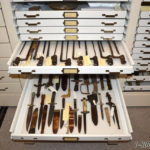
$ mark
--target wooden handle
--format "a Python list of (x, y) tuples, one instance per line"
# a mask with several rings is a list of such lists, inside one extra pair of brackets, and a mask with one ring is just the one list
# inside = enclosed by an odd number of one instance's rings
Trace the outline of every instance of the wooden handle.
[(32, 34), (36, 34), (42, 31), (40, 30), (34, 31), (28, 30), (26, 31)]
[(32, 15), (30, 15), (24, 14), (25, 17), (30, 18), (35, 18), (41, 15), (38, 14)]
[(29, 26), (36, 26), (42, 23), (39, 22), (35, 23), (30, 23), (26, 22), (25, 24)]

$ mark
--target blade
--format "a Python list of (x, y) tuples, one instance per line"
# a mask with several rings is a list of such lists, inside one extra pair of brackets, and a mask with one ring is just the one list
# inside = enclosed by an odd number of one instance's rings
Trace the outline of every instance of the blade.
[(38, 115), (38, 108), (36, 108), (33, 113), (32, 118), (32, 119), (29, 132), (31, 134), (35, 133), (36, 124)]
[(114, 114), (116, 118), (117, 126), (118, 124), (118, 129), (120, 129), (120, 127), (118, 115), (116, 106), (114, 106)]
[(61, 110), (60, 123), (60, 128), (62, 128), (64, 124), (63, 115), (63, 109)]
[(82, 122), (82, 116), (80, 114), (78, 117), (78, 132), (80, 133), (81, 132)]
[(31, 121), (32, 116), (33, 106), (29, 106), (28, 111), (26, 122), (26, 130), (28, 131), (29, 126)]
[(41, 122), (43, 111), (43, 105), (41, 105), (39, 114), (38, 123), (38, 129), (39, 129)]
[(77, 103), (75, 98), (74, 101), (74, 109), (75, 109), (74, 113), (75, 125), (76, 127), (77, 125)]
[(86, 113), (83, 113), (84, 126), (84, 132), (86, 135), (86, 129), (87, 131), (86, 126)]
[(98, 124), (98, 118), (97, 109), (96, 104), (95, 106), (92, 102), (91, 104), (91, 114), (92, 120), (95, 126)]
[(49, 113), (48, 122), (48, 126), (50, 126), (52, 122), (54, 114), (54, 107), (56, 106), (50, 106)]
[(104, 118), (104, 114), (103, 109), (103, 105), (100, 105), (101, 113), (102, 121)]
[(46, 122), (47, 110), (48, 107), (49, 106), (45, 105), (43, 110), (42, 123), (41, 134), (43, 134), (44, 133), (45, 123)]

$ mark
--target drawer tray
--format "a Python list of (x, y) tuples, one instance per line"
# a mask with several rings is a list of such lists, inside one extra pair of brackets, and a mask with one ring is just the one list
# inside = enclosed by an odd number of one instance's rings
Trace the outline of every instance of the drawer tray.
[[(133, 61), (124, 42), (116, 42), (116, 44), (120, 53), (120, 55), (122, 54), (125, 56), (126, 64), (121, 64), (120, 59), (114, 59), (113, 57), (113, 65), (109, 65), (107, 64), (105, 59), (101, 59), (100, 54), (99, 47), (100, 49), (98, 42), (94, 41), (94, 42), (90, 41), (86, 42), (86, 47), (84, 42), (71, 41), (65, 42), (56, 41), (58, 42), (40, 42), (39, 45), (37, 54), (37, 58), (43, 56), (44, 58), (43, 62), (43, 66), (37, 66), (38, 60), (34, 59), (31, 59), (31, 61), (20, 61), (19, 65), (15, 66), (14, 67), (13, 63), (16, 58), (17, 57), (24, 58), (26, 57), (30, 47), (31, 43), (32, 42), (20, 43), (19, 43), (14, 52), (8, 63), (9, 67), (9, 73), (12, 74), (30, 73), (33, 74), (61, 74), (65, 72), (63, 71), (68, 69), (68, 71), (71, 69), (76, 72), (72, 72), (72, 73), (85, 74), (104, 74), (115, 73), (128, 74), (133, 73)], [(85, 55), (90, 57), (92, 58), (95, 54), (95, 51), (97, 57), (99, 62), (98, 66), (94, 66), (93, 61), (87, 63), (84, 58), (84, 62), (83, 66), (78, 66), (76, 58), (82, 55), (85, 59)], [(57, 60), (57, 65), (53, 65), (50, 63), (46, 63), (47, 59), (47, 57), (48, 43), (50, 43), (49, 53), (49, 57), (54, 55), (54, 51), (56, 50)], [(63, 51), (63, 61), (66, 57), (67, 48), (68, 46), (68, 56), (71, 60), (71, 66), (65, 66), (65, 63), (60, 61), (61, 51), (62, 49)], [(111, 55), (110, 48), (109, 50), (108, 42), (102, 42), (103, 47), (104, 49), (103, 56), (106, 56)], [(115, 56), (117, 56), (118, 55), (112, 42), (111, 41), (112, 48)], [(23, 49), (22, 53), (19, 55), (20, 51), (21, 51), (24, 44), (26, 45)], [(43, 55), (43, 52), (44, 45), (46, 45), (45, 48), (46, 49)], [(73, 54), (73, 49), (74, 51), (74, 57), (72, 56)], [(86, 53), (86, 48), (87, 50), (88, 55)]]
[[(57, 134), (53, 134), (52, 129), (52, 124), (48, 127), (48, 113), (47, 115), (46, 122), (44, 130), (44, 134), (41, 134), (41, 127), (39, 131), (36, 123), (36, 129), (34, 134), (29, 134), (26, 130), (26, 120), (28, 109), (28, 105), (31, 101), (31, 92), (35, 92), (36, 94), (37, 88), (33, 85), (38, 83), (39, 77), (37, 76), (29, 79), (26, 83), (19, 102), (17, 108), (10, 131), (11, 133), (11, 137), (13, 140), (28, 141), (67, 141), (65, 140), (72, 141), (107, 141), (105, 142), (114, 141), (128, 141), (132, 139), (131, 133), (132, 129), (129, 118), (124, 100), (120, 86), (118, 80), (114, 79), (110, 79), (111, 84), (112, 86), (112, 90), (108, 90), (106, 80), (104, 76), (103, 80), (105, 88), (103, 92), (99, 83), (98, 84), (98, 92), (101, 92), (103, 104), (105, 105), (102, 106), (107, 107), (105, 104), (108, 101), (106, 97), (106, 92), (109, 92), (112, 98), (112, 102), (116, 104), (119, 118), (120, 130), (115, 122), (114, 124), (112, 117), (111, 119), (111, 126), (108, 125), (105, 114), (104, 112), (104, 120), (101, 119), (101, 116), (99, 102), (99, 98), (97, 103), (98, 117), (98, 123), (96, 127), (91, 120), (91, 111), (87, 116), (87, 131), (85, 135), (84, 130), (83, 122), (82, 121), (81, 131), (82, 132), (78, 133), (78, 128), (74, 126), (73, 132), (68, 134), (66, 133), (67, 129), (67, 125), (65, 120), (64, 126), (60, 129), (59, 127)], [(69, 102), (72, 108), (74, 108), (74, 100), (72, 99), (77, 99), (77, 109), (78, 107), (77, 115), (81, 114), (82, 115), (81, 111), (83, 110), (81, 98), (82, 99), (88, 95), (81, 94), (80, 90), (75, 92), (74, 90), (74, 84), (72, 81), (73, 77), (71, 75), (71, 83), (70, 87), (71, 91), (71, 97), (65, 99), (65, 107)], [(68, 93), (68, 83), (66, 91), (62, 91), (61, 84), (59, 89), (56, 93), (55, 102), (56, 102), (55, 109), (62, 109), (62, 102), (59, 100), (62, 100), (62, 95)], [(40, 108), (41, 94), (50, 95), (53, 93), (43, 86), (39, 97), (35, 96), (33, 110), (36, 108)], [(43, 76), (42, 83), (48, 82), (48, 76)], [(89, 88), (91, 94), (94, 86), (90, 83)], [(87, 100), (87, 110), (90, 111), (90, 104)], [(48, 104), (48, 112), (49, 112), (50, 103)], [(99, 81), (98, 77), (96, 81)], [(53, 88), (55, 88), (55, 84), (54, 84)], [(55, 83), (54, 80), (51, 81)], [(83, 83), (81, 82), (79, 86)], [(45, 105), (47, 103), (45, 100)], [(79, 78), (82, 79), (84, 78)], [(69, 83), (69, 78), (68, 81)]]

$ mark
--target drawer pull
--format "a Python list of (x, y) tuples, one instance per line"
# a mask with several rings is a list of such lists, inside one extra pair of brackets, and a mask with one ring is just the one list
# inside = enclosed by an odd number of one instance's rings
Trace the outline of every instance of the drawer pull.
[(26, 31), (32, 34), (35, 34), (41, 32), (41, 30), (33, 31), (28, 30)]
[(106, 26), (112, 26), (116, 24), (117, 24), (117, 22), (109, 23), (102, 22), (101, 24), (104, 24)]
[(144, 52), (143, 50), (139, 51), (144, 54), (150, 54), (150, 52)]
[(77, 33), (79, 30), (76, 28), (65, 28), (64, 31), (66, 33)]
[(142, 79), (144, 80), (138, 80), (135, 78), (132, 79), (139, 82), (145, 81), (145, 78)]
[(7, 87), (3, 89), (0, 89), (0, 91), (5, 91), (9, 88)]
[(30, 18), (35, 18), (41, 15), (38, 14), (32, 15), (30, 15), (24, 14), (25, 17)]
[(114, 18), (118, 16), (118, 14), (111, 15), (103, 14), (101, 15), (107, 18)]
[(150, 33), (150, 30), (146, 30), (144, 31)]
[(135, 68), (137, 69), (136, 70), (144, 72), (149, 70), (147, 69), (149, 68), (143, 69)]
[(146, 47), (150, 47), (150, 45), (142, 44), (142, 45)]
[(147, 40), (150, 41), (150, 38), (146, 37), (143, 38)]
[(25, 24), (29, 26), (36, 26), (40, 24), (40, 22), (34, 23), (30, 23), (26, 22)]
[(76, 12), (64, 12), (64, 15), (63, 13), (64, 18), (77, 18), (78, 17), (78, 13)]
[(44, 37), (35, 38), (29, 37), (27, 38), (33, 41), (37, 41), (42, 39)]
[(79, 24), (78, 21), (74, 20), (65, 20), (63, 24), (66, 26), (77, 26)]
[(146, 23), (149, 25), (150, 25), (150, 22)]
[(101, 38), (101, 39), (106, 40), (113, 40), (115, 37), (108, 38), (102, 37)]
[(117, 30), (113, 29), (115, 30), (106, 30), (102, 29), (101, 31), (105, 33), (113, 33)]
[(1, 75), (0, 80), (1, 80), (6, 77), (2, 76)]
[(65, 40), (78, 40), (79, 37), (76, 35), (65, 35), (64, 39), (65, 37)]

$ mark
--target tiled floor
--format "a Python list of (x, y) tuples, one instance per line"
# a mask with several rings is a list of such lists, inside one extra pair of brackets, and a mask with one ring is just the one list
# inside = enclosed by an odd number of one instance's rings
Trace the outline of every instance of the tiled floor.
[(15, 107), (12, 107), (8, 109), (8, 110), (1, 129), (0, 130), (0, 150), (25, 150), (29, 149), (34, 150), (139, 150), (143, 149), (147, 150), (150, 149), (150, 147), (148, 148), (143, 148), (139, 146), (137, 148), (136, 144), (138, 143), (140, 144), (143, 142), (149, 142), (149, 146), (150, 144), (150, 107), (132, 108), (128, 108), (129, 113), (134, 132), (133, 135), (133, 140), (130, 142), (124, 143), (120, 143), (117, 145), (108, 145), (105, 143), (35, 143), (34, 145), (30, 145), (22, 143), (19, 143), (11, 141), (10, 136), (9, 130), (15, 111)]

